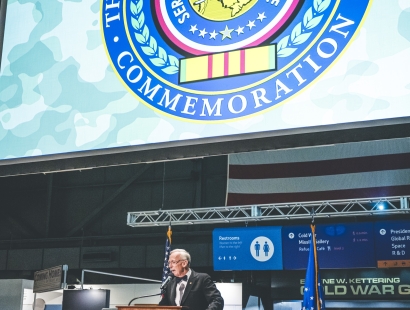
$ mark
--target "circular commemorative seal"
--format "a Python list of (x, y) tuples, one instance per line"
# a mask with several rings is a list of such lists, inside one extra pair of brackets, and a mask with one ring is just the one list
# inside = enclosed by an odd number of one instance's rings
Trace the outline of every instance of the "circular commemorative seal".
[(371, 0), (355, 0), (353, 9), (350, 0), (101, 0), (101, 21), (104, 41), (111, 64), (126, 88), (139, 100), (151, 108), (171, 116), (189, 120), (210, 122), (231, 120), (264, 112), (287, 100), (312, 83), (335, 61), (357, 32), (370, 5)]

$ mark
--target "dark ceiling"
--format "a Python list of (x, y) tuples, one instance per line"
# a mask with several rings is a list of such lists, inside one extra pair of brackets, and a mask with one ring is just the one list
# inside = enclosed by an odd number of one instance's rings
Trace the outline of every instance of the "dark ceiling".
[(68, 172), (38, 174), (0, 178), (0, 186), (2, 193), (0, 228), (0, 246), (5, 244), (10, 240), (30, 239), (35, 240), (51, 240), (57, 237), (68, 241), (70, 238), (96, 236), (107, 237), (150, 233), (162, 231), (165, 229), (131, 228), (126, 225), (127, 212), (166, 209), (173, 209), (224, 206), (225, 200), (227, 165), (227, 156), (219, 156), (199, 159), (129, 165)]

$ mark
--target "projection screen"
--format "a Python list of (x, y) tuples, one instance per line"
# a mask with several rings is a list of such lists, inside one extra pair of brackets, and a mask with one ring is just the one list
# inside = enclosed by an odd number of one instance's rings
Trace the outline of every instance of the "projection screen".
[[(24, 0), (1, 0), (1, 4), (0, 37), (4, 30), (0, 75), (0, 163), (3, 171), (20, 164), (49, 162), (48, 166), (29, 168), (28, 172), (60, 170), (97, 165), (107, 165), (202, 156), (241, 151), (352, 141), (361, 133), (366, 132), (364, 139), (377, 132), (386, 138), (408, 134), (398, 127), (388, 130), (379, 129), (391, 124), (408, 124), (410, 113), (410, 2), (403, 0), (392, 1), (376, 0), (124, 0)], [(101, 163), (68, 160), (109, 154)], [(277, 136), (287, 136), (282, 142), (261, 139)]]

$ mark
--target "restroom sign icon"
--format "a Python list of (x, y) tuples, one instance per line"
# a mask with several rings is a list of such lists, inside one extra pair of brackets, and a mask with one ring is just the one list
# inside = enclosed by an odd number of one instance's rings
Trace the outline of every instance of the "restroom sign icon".
[(264, 236), (257, 236), (251, 243), (250, 248), (250, 252), (253, 258), (258, 261), (263, 262), (267, 261), (273, 256), (274, 252), (274, 245), (270, 239)]

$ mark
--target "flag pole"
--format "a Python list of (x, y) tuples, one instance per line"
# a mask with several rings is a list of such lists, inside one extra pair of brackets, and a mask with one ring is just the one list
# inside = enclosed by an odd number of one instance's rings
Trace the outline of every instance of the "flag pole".
[(320, 309), (319, 291), (318, 288), (318, 267), (317, 248), (316, 243), (315, 224), (314, 219), (315, 211), (313, 206), (311, 214), (312, 218), (311, 228), (312, 234), (313, 247), (314, 253), (314, 261), (315, 269), (314, 267), (315, 273), (315, 292), (316, 306), (318, 310)]
[(314, 218), (315, 212), (314, 208), (311, 211), (312, 221), (311, 225), (310, 244), (309, 253), (308, 264), (306, 272), (305, 284), (302, 305), (302, 310), (318, 310), (325, 309), (324, 304), (323, 294), (320, 275), (319, 271), (318, 254), (316, 238), (316, 230)]
[[(320, 304), (319, 294), (318, 277), (318, 264), (317, 253), (316, 242), (315, 229), (315, 225), (313, 221), (311, 225), (312, 234), (313, 246), (314, 254), (315, 274), (315, 293), (316, 305), (317, 309), (321, 309)], [(313, 214), (312, 217), (313, 219)]]
[(172, 245), (172, 237), (171, 222), (171, 217), (170, 220), (168, 228), (167, 235), (170, 245), (171, 243)]

